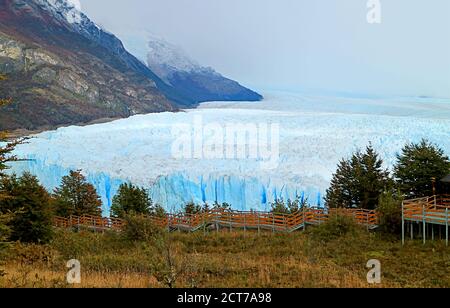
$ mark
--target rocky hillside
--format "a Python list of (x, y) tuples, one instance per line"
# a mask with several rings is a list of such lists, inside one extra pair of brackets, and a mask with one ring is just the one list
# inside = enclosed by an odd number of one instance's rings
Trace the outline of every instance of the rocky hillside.
[(0, 83), (0, 97), (12, 97), (13, 103), (0, 109), (0, 130), (6, 129), (11, 130), (23, 128), (32, 130), (37, 129), (52, 128), (61, 125), (84, 123), (103, 118), (127, 117), (134, 114), (177, 110), (178, 103), (185, 105), (194, 104), (194, 101), (180, 95), (171, 86), (167, 85), (143, 64), (125, 50), (120, 41), (113, 35), (102, 30), (82, 14), (77, 17), (71, 5), (62, 0), (0, 0), (0, 73), (7, 75), (8, 81)]

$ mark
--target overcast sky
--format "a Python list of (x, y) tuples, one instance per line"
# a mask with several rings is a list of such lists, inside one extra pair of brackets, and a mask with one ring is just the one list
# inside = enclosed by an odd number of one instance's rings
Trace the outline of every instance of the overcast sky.
[(149, 33), (181, 46), (193, 58), (202, 64), (213, 67), (221, 73), (242, 83), (262, 89), (322, 89), (360, 93), (390, 95), (422, 95), (450, 97), (450, 0), (381, 0), (382, 7), (381, 24), (368, 24), (367, 19), (367, 0), (126, 0), (81, 0), (82, 10), (97, 23), (119, 36), (135, 54), (145, 54), (143, 41)]

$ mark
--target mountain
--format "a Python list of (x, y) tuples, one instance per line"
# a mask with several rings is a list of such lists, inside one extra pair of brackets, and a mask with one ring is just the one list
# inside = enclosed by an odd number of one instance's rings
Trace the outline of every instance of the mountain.
[(7, 74), (9, 80), (1, 83), (0, 97), (12, 97), (13, 103), (2, 108), (0, 114), (0, 130), (53, 128), (62, 125), (85, 123), (103, 118), (127, 117), (134, 114), (168, 111), (177, 111), (179, 105), (194, 106), (196, 101), (180, 94), (171, 86), (166, 84), (144, 64), (126, 51), (121, 41), (112, 34), (105, 31), (76, 9), (74, 5), (64, 0), (0, 0), (0, 74)]
[(258, 101), (262, 99), (261, 95), (253, 91), (242, 86), (237, 82), (224, 77), (211, 68), (201, 66), (195, 61), (189, 58), (181, 48), (160, 39), (152, 38), (148, 44), (149, 50), (147, 60), (149, 68), (168, 84), (174, 87), (178, 93), (191, 98), (196, 102), (215, 101)]

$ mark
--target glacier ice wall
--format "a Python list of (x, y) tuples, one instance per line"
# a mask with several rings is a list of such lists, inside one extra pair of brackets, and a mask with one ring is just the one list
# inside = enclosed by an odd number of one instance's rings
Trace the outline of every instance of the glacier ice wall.
[[(315, 204), (320, 203), (339, 160), (371, 142), (385, 161), (386, 168), (392, 166), (396, 155), (406, 143), (425, 138), (440, 145), (446, 152), (450, 154), (450, 102), (446, 100), (423, 98), (349, 98), (272, 92), (265, 94), (266, 100), (260, 103), (205, 103), (199, 109), (183, 112), (140, 115), (107, 123), (80, 127), (73, 126), (38, 134), (27, 143), (18, 147), (15, 154), (30, 161), (13, 164), (11, 172), (19, 173), (26, 170), (36, 174), (45, 186), (50, 190), (59, 185), (61, 178), (71, 170), (81, 169), (91, 183), (95, 185), (104, 202), (104, 215), (108, 214), (112, 198), (122, 182), (131, 182), (149, 189), (153, 200), (171, 210), (178, 209), (187, 202), (227, 202), (237, 209), (268, 209), (270, 203), (277, 198), (292, 199), (299, 194)], [(175, 138), (171, 132), (174, 125), (192, 123), (200, 116), (205, 124), (279, 123), (280, 127), (280, 154), (277, 168), (270, 170), (261, 169), (257, 159), (175, 159), (171, 150)]]

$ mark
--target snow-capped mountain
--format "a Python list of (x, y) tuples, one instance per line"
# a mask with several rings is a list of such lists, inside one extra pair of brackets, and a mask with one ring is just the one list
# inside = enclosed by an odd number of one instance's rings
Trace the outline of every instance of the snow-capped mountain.
[(215, 101), (258, 101), (262, 99), (261, 95), (240, 85), (235, 81), (224, 77), (213, 69), (209, 67), (202, 66), (196, 61), (192, 59), (184, 52), (182, 48), (164, 40), (152, 37), (148, 44), (148, 52), (147, 63), (150, 69), (168, 84), (172, 86), (179, 92), (186, 96), (193, 98), (196, 102)]
[(7, 74), (9, 79), (1, 84), (0, 96), (13, 98), (13, 103), (2, 108), (0, 115), (0, 129), (45, 129), (63, 125), (85, 123), (99, 119), (125, 117), (135, 114), (178, 110), (178, 105), (195, 106), (196, 101), (179, 93), (171, 86), (165, 83), (144, 64), (126, 50), (120, 40), (114, 35), (102, 29), (77, 9), (76, 3), (63, 0), (0, 0), (0, 74)]
[(165, 81), (169, 83), (172, 76), (177, 72), (198, 72), (203, 70), (199, 63), (188, 57), (182, 48), (161, 39), (151, 38), (148, 44), (148, 55), (147, 62), (149, 67), (153, 69), (156, 74)]

